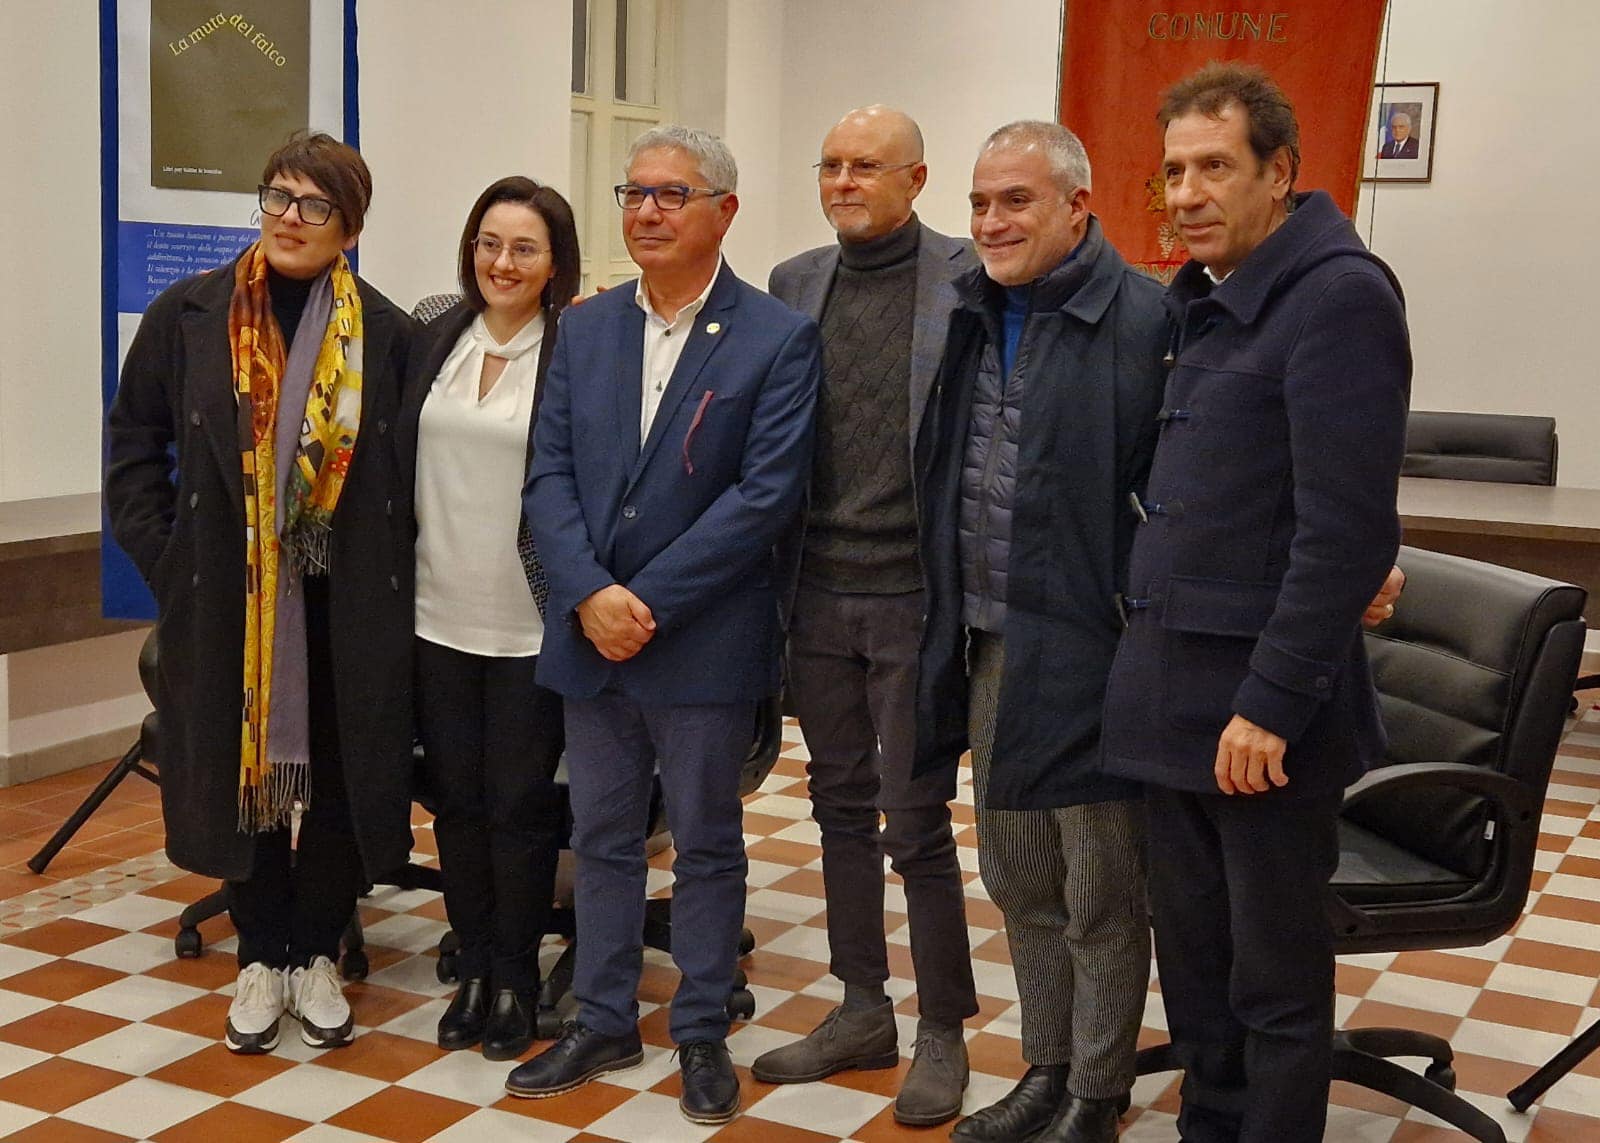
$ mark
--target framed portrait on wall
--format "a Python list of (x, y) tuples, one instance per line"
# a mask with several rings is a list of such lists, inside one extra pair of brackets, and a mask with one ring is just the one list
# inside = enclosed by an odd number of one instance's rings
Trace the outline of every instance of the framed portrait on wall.
[(1375, 85), (1371, 106), (1363, 178), (1368, 181), (1427, 182), (1431, 180), (1439, 89), (1439, 83), (1384, 83)]

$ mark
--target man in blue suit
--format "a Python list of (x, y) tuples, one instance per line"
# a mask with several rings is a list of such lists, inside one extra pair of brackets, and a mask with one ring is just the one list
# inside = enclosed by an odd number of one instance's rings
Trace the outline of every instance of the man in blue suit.
[(747, 875), (737, 780), (752, 737), (757, 700), (778, 690), (781, 642), (772, 550), (795, 516), (810, 472), (814, 405), (821, 368), (817, 325), (738, 279), (721, 259), (720, 244), (737, 211), (735, 162), (722, 141), (702, 131), (669, 125), (648, 131), (633, 144), (617, 194), (628, 251), (643, 273), (636, 286), (613, 289), (564, 314), (536, 430), (524, 509), (552, 588), (538, 681), (564, 695), (580, 952), (574, 983), (579, 1015), (554, 1045), (508, 1077), (507, 1091), (523, 1097), (552, 1096), (642, 1061), (637, 1002), (646, 872), (644, 842), (653, 771), (659, 771), (675, 848), (674, 928), (692, 938), (673, 943), (682, 980), (672, 1002), (670, 1030), (681, 1057), (683, 1114), (696, 1123), (723, 1123), (738, 1112), (739, 1088), (725, 1043)]

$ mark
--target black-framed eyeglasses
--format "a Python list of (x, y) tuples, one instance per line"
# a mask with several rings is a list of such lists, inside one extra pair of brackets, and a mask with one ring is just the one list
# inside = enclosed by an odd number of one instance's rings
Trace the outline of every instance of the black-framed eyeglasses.
[(300, 219), (307, 225), (318, 226), (326, 224), (337, 206), (326, 198), (307, 195), (294, 195), (285, 189), (265, 184), (258, 187), (258, 198), (260, 209), (266, 214), (278, 217), (285, 215), (291, 206), (297, 206)]
[(480, 236), (471, 241), (479, 258), (491, 263), (497, 260), (503, 251), (509, 253), (512, 264), (521, 269), (530, 269), (534, 267), (546, 249), (538, 244), (526, 242), (515, 242), (508, 245), (496, 236)]
[(839, 177), (841, 173), (848, 173), (853, 180), (859, 183), (869, 183), (893, 171), (909, 168), (917, 165), (916, 161), (894, 164), (887, 164), (874, 160), (857, 160), (824, 159), (812, 165), (817, 172), (819, 179), (833, 180)]
[(654, 199), (657, 208), (663, 211), (675, 211), (683, 209), (689, 199), (697, 195), (714, 198), (726, 195), (728, 191), (677, 184), (651, 185), (626, 183), (615, 185), (614, 191), (618, 205), (626, 211), (639, 210), (647, 199)]

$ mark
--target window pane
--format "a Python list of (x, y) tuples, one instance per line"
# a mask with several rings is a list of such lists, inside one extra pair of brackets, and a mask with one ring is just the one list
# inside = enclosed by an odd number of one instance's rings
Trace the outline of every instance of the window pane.
[(587, 0), (573, 0), (573, 23), (571, 61), (571, 91), (576, 94), (588, 93), (589, 88), (588, 45), (588, 20), (589, 16)]
[(615, 98), (620, 101), (652, 106), (657, 106), (656, 48), (658, 19), (658, 0), (617, 0)]
[[(614, 174), (614, 182), (623, 182), (628, 148), (637, 137), (656, 125), (654, 121), (618, 117), (612, 121), (610, 161), (606, 177), (611, 178)], [(614, 217), (603, 228), (609, 257), (615, 260), (628, 261), (629, 257), (621, 236), (620, 220)]]
[(572, 112), (571, 120), (569, 200), (574, 213), (576, 227), (580, 238), (581, 252), (584, 256), (591, 256), (590, 247), (594, 239), (589, 226), (592, 192), (591, 158), (590, 154), (591, 116), (587, 113)]

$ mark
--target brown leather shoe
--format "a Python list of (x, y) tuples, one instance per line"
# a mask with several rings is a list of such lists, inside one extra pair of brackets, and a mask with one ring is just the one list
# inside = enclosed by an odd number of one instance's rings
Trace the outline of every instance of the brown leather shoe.
[(762, 1054), (752, 1064), (751, 1072), (756, 1079), (769, 1083), (795, 1083), (812, 1082), (844, 1070), (892, 1068), (898, 1064), (897, 1033), (892, 1002), (886, 1000), (878, 1005), (857, 1011), (835, 1006), (816, 1029), (800, 1040)]

